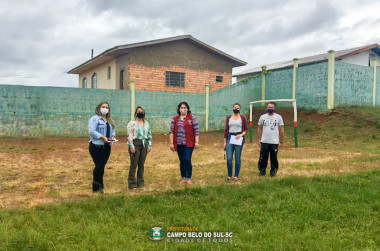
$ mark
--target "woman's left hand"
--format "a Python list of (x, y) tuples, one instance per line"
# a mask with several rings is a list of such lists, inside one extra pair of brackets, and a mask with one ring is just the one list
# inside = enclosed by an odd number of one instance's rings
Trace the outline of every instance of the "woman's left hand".
[(111, 139), (113, 140), (116, 140), (116, 137), (114, 136), (113, 135)]
[(148, 154), (150, 152), (152, 148), (150, 147), (148, 147), (147, 150)]
[(195, 143), (194, 148), (197, 149), (199, 148), (199, 143)]
[(236, 135), (235, 139), (238, 139), (244, 136), (241, 134), (240, 135)]

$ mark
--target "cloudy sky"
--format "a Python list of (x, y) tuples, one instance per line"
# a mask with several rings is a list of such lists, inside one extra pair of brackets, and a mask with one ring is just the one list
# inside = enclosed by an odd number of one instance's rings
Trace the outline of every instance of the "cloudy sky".
[(340, 1), (318, 0), (237, 0), (233, 1), (229, 0), (106, 0), (0, 0), (0, 84), (19, 84), (26, 85), (78, 87), (78, 75), (68, 75), (67, 72), (90, 58), (92, 49), (96, 55), (113, 46), (180, 35), (188, 34), (233, 56), (248, 62), (247, 67), (234, 68), (234, 73), (257, 66), (325, 52), (330, 49), (336, 50), (376, 43), (380, 43), (380, 1), (368, 0), (350, 0)]

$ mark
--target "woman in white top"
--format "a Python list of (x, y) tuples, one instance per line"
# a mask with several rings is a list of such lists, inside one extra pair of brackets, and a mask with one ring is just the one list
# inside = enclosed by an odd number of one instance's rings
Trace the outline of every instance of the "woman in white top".
[[(233, 114), (226, 117), (225, 125), (224, 138), (224, 148), (227, 154), (227, 166), (228, 174), (227, 181), (231, 180), (232, 176), (233, 167), (232, 162), (234, 151), (235, 153), (235, 173), (233, 178), (234, 182), (238, 180), (240, 170), (241, 162), (241, 155), (244, 143), (244, 136), (248, 131), (248, 129), (246, 117), (240, 114), (241, 107), (239, 103), (235, 103), (233, 106)], [(236, 142), (231, 142), (231, 138), (235, 138)], [(237, 142), (242, 138), (243, 138), (241, 143)]]

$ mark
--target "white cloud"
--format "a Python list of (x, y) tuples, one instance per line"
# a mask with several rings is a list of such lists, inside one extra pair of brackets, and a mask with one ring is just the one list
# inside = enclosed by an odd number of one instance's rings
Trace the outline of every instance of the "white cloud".
[(91, 49), (95, 49), (95, 56), (112, 46), (185, 34), (190, 34), (198, 39), (249, 63), (246, 67), (236, 68), (234, 72), (266, 64), (325, 52), (330, 49), (336, 50), (380, 42), (380, 19), (378, 15), (380, 8), (380, 3), (368, 0), (360, 1), (348, 0), (343, 4), (337, 2), (324, 0), (304, 1), (297, 0), (285, 1), (280, 0), (264, 1), (255, 0), (219, 1), (214, 0), (204, 1), (197, 0), (191, 1), (164, 0), (160, 1), (82, 0), (65, 1), (61, 0), (52, 1), (44, 0), (28, 1), (14, 0), (5, 2), (0, 11), (0, 31), (2, 35), (0, 42), (0, 84), (9, 84), (65, 86), (77, 87), (77, 75), (67, 75), (67, 71), (77, 66), (90, 58)]

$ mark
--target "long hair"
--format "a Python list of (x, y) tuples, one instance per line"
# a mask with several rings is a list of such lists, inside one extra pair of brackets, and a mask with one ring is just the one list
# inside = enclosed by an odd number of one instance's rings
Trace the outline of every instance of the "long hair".
[(144, 108), (140, 106), (137, 106), (137, 107), (134, 114), (134, 117), (136, 120), (137, 114), (138, 109), (142, 109), (144, 114), (145, 114), (144, 118), (142, 118), (142, 119), (145, 124), (146, 113)]
[(111, 108), (108, 102), (101, 102), (95, 109), (95, 113), (98, 115), (102, 116), (101, 112), (100, 111), (101, 107), (103, 104), (107, 104), (109, 109), (108, 115), (107, 113), (106, 116), (107, 122), (108, 120), (115, 129), (115, 125), (113, 119), (111, 117)]
[(180, 102), (177, 108), (177, 114), (180, 115), (181, 115), (180, 111), (180, 107), (183, 105), (185, 105), (187, 108), (188, 109), (187, 114), (191, 114), (190, 108), (187, 102)]

